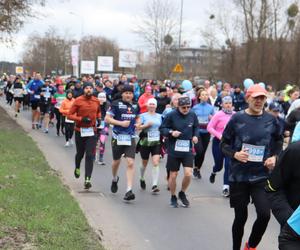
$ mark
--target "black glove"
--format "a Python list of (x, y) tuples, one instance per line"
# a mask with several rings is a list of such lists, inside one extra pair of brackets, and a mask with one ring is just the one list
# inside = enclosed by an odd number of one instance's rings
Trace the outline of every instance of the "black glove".
[(88, 117), (84, 117), (81, 119), (81, 123), (82, 122), (86, 124), (89, 124), (91, 121), (92, 120)]

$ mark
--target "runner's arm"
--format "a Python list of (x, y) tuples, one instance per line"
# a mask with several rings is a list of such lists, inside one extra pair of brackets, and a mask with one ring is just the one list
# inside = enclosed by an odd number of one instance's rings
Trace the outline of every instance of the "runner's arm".
[(216, 114), (215, 114), (209, 122), (207, 128), (208, 132), (212, 135), (216, 137), (220, 140), (221, 140), (222, 134), (223, 133), (218, 132), (215, 128), (217, 124), (218, 118), (219, 117), (218, 113)]
[(160, 127), (160, 133), (164, 136), (168, 137), (170, 136), (172, 131), (173, 131), (172, 127), (172, 123), (171, 116), (169, 115), (167, 115), (163, 121), (161, 126)]
[(276, 164), (275, 168), (271, 175), (270, 179), (267, 182), (265, 189), (267, 193), (267, 196), (271, 204), (271, 208), (274, 215), (278, 222), (283, 226), (286, 222), (293, 212), (293, 210), (289, 204), (285, 193), (283, 189), (286, 184), (290, 182), (292, 172), (291, 169), (294, 164), (291, 160), (291, 153), (288, 148), (280, 157), (278, 164)]
[(118, 126), (122, 126), (122, 121), (119, 121), (113, 118), (113, 116), (111, 114), (107, 113), (105, 117), (105, 122), (109, 124)]
[(231, 158), (234, 158), (234, 156), (237, 151), (234, 150), (231, 145), (232, 145), (232, 141), (234, 137), (234, 128), (233, 130), (234, 123), (233, 125), (233, 120), (231, 117), (231, 119), (227, 125), (222, 135), (222, 137), (220, 145), (222, 152), (227, 156)]
[(67, 116), (67, 118), (76, 122), (81, 122), (82, 118), (83, 117), (77, 116), (78, 108), (79, 108), (76, 102), (76, 100), (71, 107)]

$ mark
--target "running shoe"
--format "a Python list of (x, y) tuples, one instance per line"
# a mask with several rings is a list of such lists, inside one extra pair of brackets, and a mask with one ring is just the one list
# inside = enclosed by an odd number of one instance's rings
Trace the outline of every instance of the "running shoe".
[(18, 117), (18, 114), (16, 112), (15, 117)]
[(40, 125), (38, 124), (35, 125), (37, 130), (38, 129), (40, 128)]
[(194, 178), (201, 179), (201, 177), (200, 170), (196, 168), (193, 169), (193, 174)]
[(146, 189), (146, 185), (145, 180), (140, 179), (140, 186), (142, 190), (145, 190)]
[(74, 145), (74, 143), (72, 139), (69, 140), (70, 145)]
[(171, 198), (170, 206), (174, 208), (177, 208), (178, 206), (177, 197), (174, 195), (172, 195)]
[(35, 124), (32, 124), (32, 129), (35, 129)]
[(111, 191), (112, 193), (116, 193), (118, 190), (118, 184), (119, 178), (117, 175), (117, 179), (115, 182), (113, 179), (111, 186)]
[(65, 145), (65, 147), (69, 147), (70, 145), (69, 141), (67, 141)]
[(246, 242), (244, 249), (245, 250), (256, 250), (256, 248), (253, 248), (249, 247), (248, 242)]
[(126, 201), (134, 200), (135, 199), (135, 195), (132, 191), (131, 189), (130, 191), (128, 191), (125, 195), (123, 199)]
[(184, 207), (189, 207), (190, 204), (186, 197), (185, 193), (182, 191), (181, 191), (178, 193), (178, 197), (181, 202), (181, 205)]
[(79, 178), (80, 176), (80, 168), (75, 168), (74, 174), (75, 176), (75, 178)]
[(215, 183), (215, 180), (216, 174), (212, 172), (209, 178), (210, 183)]
[(46, 130), (45, 128), (44, 133), (48, 134), (48, 132), (49, 132), (47, 128)]
[(229, 189), (228, 188), (224, 188), (226, 189), (223, 189), (222, 194), (224, 197), (229, 197), (230, 195)]
[(157, 185), (154, 185), (152, 188), (152, 193), (156, 193), (160, 192), (160, 191)]
[(88, 190), (89, 189), (92, 187), (91, 182), (89, 177), (86, 177), (84, 184), (84, 188)]

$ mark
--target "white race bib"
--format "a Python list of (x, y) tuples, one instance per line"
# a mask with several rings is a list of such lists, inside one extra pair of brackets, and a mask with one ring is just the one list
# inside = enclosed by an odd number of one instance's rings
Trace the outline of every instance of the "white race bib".
[(65, 122), (70, 123), (74, 123), (74, 121), (73, 120), (69, 120), (66, 116), (65, 121)]
[(201, 124), (207, 124), (208, 123), (208, 119), (205, 117), (198, 116), (198, 123)]
[(81, 136), (81, 137), (85, 137), (94, 136), (94, 129), (91, 127), (87, 128), (80, 128)]
[(131, 146), (131, 135), (122, 134), (118, 134), (120, 135), (117, 135), (117, 145), (124, 146)]
[(101, 129), (103, 129), (105, 126), (105, 121), (102, 120), (98, 128)]
[(175, 151), (182, 152), (189, 152), (190, 150), (190, 141), (188, 140), (181, 140), (177, 139), (175, 145)]
[(48, 99), (48, 97), (49, 99), (51, 95), (50, 92), (45, 92), (44, 95), (44, 97)]
[(263, 162), (263, 159), (265, 151), (265, 146), (259, 146), (243, 143), (242, 148), (245, 152), (246, 151), (249, 155), (248, 161), (253, 162)]
[(36, 99), (40, 99), (40, 95), (34, 95), (35, 100)]
[(152, 131), (148, 131), (147, 136), (148, 142), (156, 142), (160, 141), (160, 132), (158, 130), (154, 130)]

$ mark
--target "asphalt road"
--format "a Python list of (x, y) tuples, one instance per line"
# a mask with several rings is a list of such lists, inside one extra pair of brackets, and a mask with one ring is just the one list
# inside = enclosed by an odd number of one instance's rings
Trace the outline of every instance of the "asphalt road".
[[(166, 188), (165, 173), (165, 159), (160, 162), (160, 186), (161, 192), (157, 195), (151, 195), (151, 164), (147, 170), (146, 175), (147, 190), (143, 191), (139, 188), (139, 168), (141, 164), (141, 158), (137, 154), (136, 161), (136, 173), (134, 191), (137, 199), (129, 204), (122, 201), (126, 189), (125, 166), (123, 160), (119, 174), (120, 178), (118, 194), (110, 193), (111, 175), (111, 163), (112, 157), (110, 144), (108, 139), (105, 157), (106, 167), (95, 164), (92, 179), (92, 187), (91, 192), (83, 192), (83, 178), (76, 180), (72, 177), (74, 162), (75, 148), (64, 148), (64, 137), (56, 137), (55, 128), (50, 128), (49, 134), (44, 134), (40, 131), (31, 131), (30, 124), (30, 111), (22, 111), (21, 117), (17, 118), (22, 125), (27, 126), (27, 130), (36, 141), (44, 153), (51, 166), (60, 172), (64, 181), (70, 188), (72, 193), (78, 200), (93, 227), (100, 230), (103, 235), (104, 245), (109, 249), (139, 249), (174, 250), (193, 249), (202, 250), (231, 249), (231, 227), (233, 219), (233, 211), (229, 206), (229, 199), (221, 197), (222, 181), (222, 174), (217, 175), (215, 184), (211, 184), (208, 179), (213, 165), (213, 161), (210, 146), (208, 150), (202, 171), (202, 180), (193, 179), (187, 194), (192, 206), (188, 208), (173, 208), (169, 206), (170, 195)], [(267, 230), (258, 249), (265, 250), (277, 249), (277, 237), (279, 230), (279, 225), (272, 216)], [(255, 206), (249, 205), (249, 215), (244, 234), (243, 244), (247, 240), (253, 223), (255, 219)], [(182, 175), (181, 174), (177, 183), (179, 188)], [(81, 167), (84, 174), (84, 160)]]

